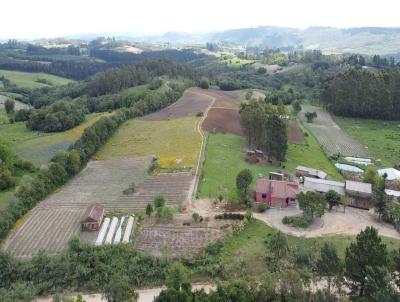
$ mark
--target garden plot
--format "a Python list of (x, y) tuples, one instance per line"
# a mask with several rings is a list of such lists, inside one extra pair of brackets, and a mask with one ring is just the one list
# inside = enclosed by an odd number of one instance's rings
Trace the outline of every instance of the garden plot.
[(188, 199), (193, 178), (192, 173), (189, 172), (185, 173), (166, 173), (147, 177), (138, 187), (138, 192), (132, 195), (121, 195), (113, 204), (103, 203), (107, 207), (120, 210), (144, 210), (148, 203), (151, 203), (157, 195), (163, 195), (166, 200), (166, 205), (173, 206), (178, 206), (183, 202)]
[(290, 143), (299, 144), (305, 144), (305, 141), (304, 136), (298, 124), (297, 120), (290, 120), (289, 123), (289, 141)]
[(304, 111), (317, 112), (317, 118), (311, 123), (304, 123), (317, 139), (322, 146), (328, 156), (338, 154), (346, 156), (365, 157), (369, 158), (369, 152), (367, 148), (359, 143), (344, 132), (332, 119), (332, 118), (328, 112), (318, 107), (304, 106), (303, 111), (301, 114), (301, 118), (305, 121)]
[(199, 227), (184, 227), (174, 226), (156, 225), (141, 228), (136, 243), (136, 248), (141, 251), (154, 256), (163, 256), (171, 258), (179, 258), (198, 253), (211, 243), (223, 237), (223, 234), (221, 230), (217, 228)]
[(185, 91), (183, 95), (178, 101), (167, 107), (157, 112), (153, 113), (141, 118), (142, 120), (151, 121), (160, 121), (189, 116), (193, 116), (200, 112), (204, 112), (212, 103), (214, 98), (206, 94), (202, 90), (195, 88), (190, 88)]
[[(88, 205), (95, 202), (104, 204), (107, 210), (121, 209), (123, 210), (133, 208), (128, 206), (122, 208), (118, 200), (124, 190), (128, 188), (133, 182), (138, 184), (142, 182), (146, 176), (146, 171), (151, 160), (150, 156), (140, 158), (99, 161), (91, 161), (83, 171), (59, 191), (51, 195), (35, 207), (30, 213), (19, 229), (7, 239), (4, 246), (6, 250), (16, 257), (27, 258), (32, 256), (43, 250), (51, 254), (56, 254), (66, 250), (69, 241), (72, 237), (80, 234), (80, 220)], [(82, 233), (84, 238), (89, 237), (86, 233)]]

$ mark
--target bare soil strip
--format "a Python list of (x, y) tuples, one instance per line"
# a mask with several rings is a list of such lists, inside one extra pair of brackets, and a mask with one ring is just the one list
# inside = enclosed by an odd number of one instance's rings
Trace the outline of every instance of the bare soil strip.
[(305, 141), (304, 136), (298, 124), (297, 120), (290, 120), (289, 123), (289, 141), (290, 143), (299, 144), (305, 144)]
[(216, 108), (212, 107), (208, 113), (207, 117), (202, 125), (203, 130), (210, 132), (231, 133), (231, 134), (242, 135), (242, 129), (240, 123), (240, 116), (238, 111), (234, 109), (222, 108)]

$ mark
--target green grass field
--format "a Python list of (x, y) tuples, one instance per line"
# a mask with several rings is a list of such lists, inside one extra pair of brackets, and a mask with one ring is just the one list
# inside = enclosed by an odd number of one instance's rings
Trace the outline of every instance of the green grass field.
[(163, 121), (152, 121), (130, 120), (125, 123), (121, 126), (113, 137), (103, 146), (95, 157), (97, 159), (106, 159), (118, 157), (126, 157), (135, 156), (154, 155), (158, 157), (161, 168), (171, 168), (194, 167), (197, 163), (201, 142), (201, 137), (197, 130), (197, 125), (200, 119), (196, 117), (181, 118)]
[(287, 153), (287, 161), (280, 167), (271, 165), (263, 166), (248, 164), (244, 159), (244, 152), (246, 149), (246, 143), (243, 137), (230, 134), (210, 134), (206, 150), (206, 158), (203, 170), (203, 177), (200, 183), (198, 193), (200, 197), (216, 197), (221, 194), (231, 200), (235, 200), (237, 197), (235, 186), (236, 175), (243, 169), (248, 168), (253, 172), (254, 182), (259, 174), (266, 176), (271, 171), (283, 170), (293, 172), (297, 165), (303, 165), (324, 170), (334, 179), (342, 179), (342, 177), (328, 159), (325, 155), (316, 141), (312, 136), (306, 137), (307, 145), (302, 145), (290, 144)]
[(364, 119), (352, 118), (334, 117), (335, 122), (347, 133), (362, 144), (368, 146), (369, 150), (375, 159), (382, 159), (382, 166), (392, 166), (400, 162), (400, 121), (387, 121)]
[[(239, 260), (243, 260), (245, 263), (246, 274), (253, 275), (259, 275), (266, 271), (267, 268), (265, 259), (266, 253), (266, 244), (265, 242), (271, 234), (277, 232), (277, 230), (260, 221), (256, 220), (248, 225), (244, 231), (225, 240), (225, 244), (222, 251), (222, 258), (224, 263), (228, 264), (237, 262)], [(355, 238), (355, 236), (330, 236), (311, 238), (298, 237), (287, 235), (288, 241), (290, 247), (302, 247), (317, 250), (326, 242), (329, 242), (335, 245), (341, 258), (344, 258), (346, 248)], [(383, 241), (387, 246), (389, 250), (400, 249), (400, 240), (383, 237)]]
[(53, 86), (65, 85), (73, 81), (68, 79), (48, 74), (44, 73), (32, 73), (16, 71), (0, 70), (0, 76), (3, 76), (9, 80), (18, 87), (23, 88), (39, 88), (49, 86), (49, 85), (42, 83), (36, 82), (41, 79), (44, 79), (50, 82), (52, 87)]
[(84, 129), (92, 124), (102, 116), (109, 113), (99, 114), (92, 114), (87, 116), (85, 122), (78, 126), (65, 132), (55, 133), (44, 133), (27, 129), (24, 122), (18, 122), (13, 124), (9, 124), (7, 116), (4, 110), (0, 110), (0, 137), (9, 142), (19, 156), (34, 163), (34, 164), (39, 165), (46, 163), (56, 154), (58, 150), (66, 150), (70, 144), (79, 138), (82, 134)]

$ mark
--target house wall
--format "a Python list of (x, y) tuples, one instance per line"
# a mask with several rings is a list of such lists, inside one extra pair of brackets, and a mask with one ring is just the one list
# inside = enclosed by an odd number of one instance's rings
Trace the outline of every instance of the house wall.
[(86, 222), (82, 223), (82, 230), (93, 231), (98, 230), (100, 226), (99, 223), (100, 222)]
[(348, 201), (348, 206), (349, 206), (357, 208), (365, 209), (369, 210), (371, 206), (371, 200), (370, 198), (366, 198), (351, 196), (349, 196), (347, 197)]
[(258, 192), (256, 192), (256, 202), (265, 203), (274, 208), (275, 207), (285, 208), (297, 201), (295, 200), (291, 200), (287, 205), (286, 200), (287, 199), (281, 198), (272, 198), (270, 194), (266, 194), (266, 197), (264, 198), (262, 197), (262, 193)]

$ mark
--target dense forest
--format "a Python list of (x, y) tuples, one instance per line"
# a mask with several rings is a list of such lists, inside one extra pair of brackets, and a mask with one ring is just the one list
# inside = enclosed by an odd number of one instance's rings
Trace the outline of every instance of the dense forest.
[(326, 108), (335, 114), (342, 116), (392, 120), (400, 118), (400, 69), (385, 69), (376, 73), (372, 72), (354, 69), (351, 69), (343, 73), (338, 74), (326, 83), (321, 94), (322, 102)]

